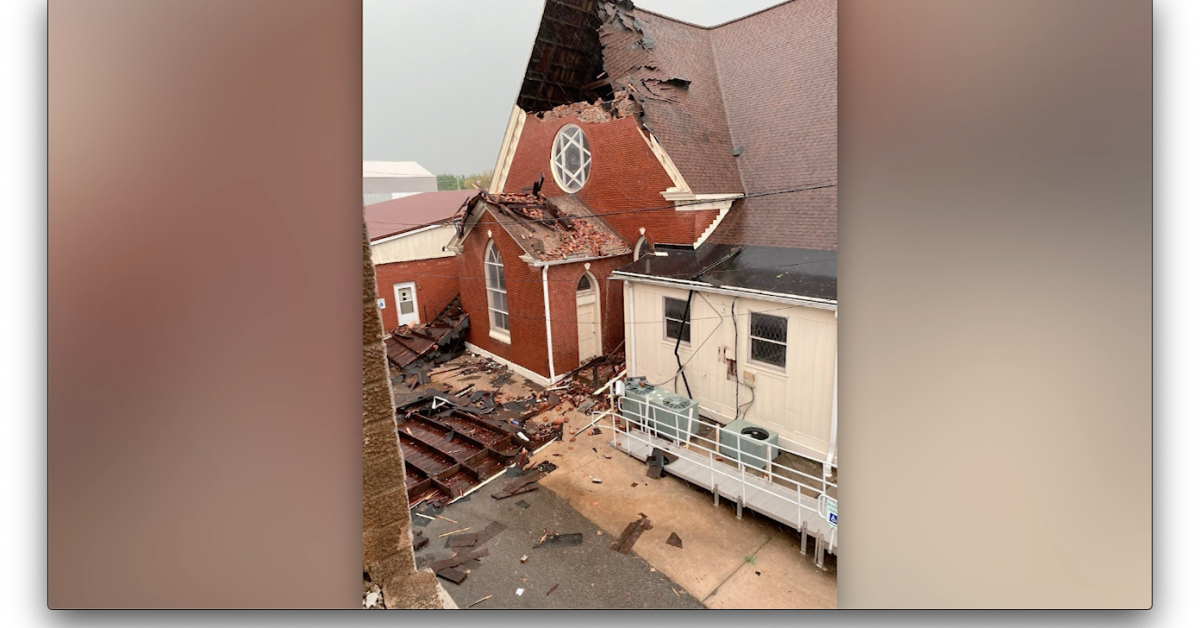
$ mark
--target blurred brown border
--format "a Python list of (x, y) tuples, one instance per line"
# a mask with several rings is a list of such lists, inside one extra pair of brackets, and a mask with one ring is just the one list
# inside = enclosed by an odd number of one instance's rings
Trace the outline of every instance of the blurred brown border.
[(48, 605), (53, 608), (324, 608), (358, 606), (361, 560), (360, 327), (361, 183), (361, 4), (321, 0), (56, 0), (49, 5), (49, 90)]
[[(357, 605), (361, 545), (360, 374), (357, 306), (361, 143), (361, 8), (358, 3), (299, 0), (56, 0), (49, 7), (49, 603), (53, 607), (352, 607)], [(1150, 604), (1151, 3), (1086, 0), (843, 0), (840, 4), (840, 458), (843, 478), (839, 607), (1146, 607)]]

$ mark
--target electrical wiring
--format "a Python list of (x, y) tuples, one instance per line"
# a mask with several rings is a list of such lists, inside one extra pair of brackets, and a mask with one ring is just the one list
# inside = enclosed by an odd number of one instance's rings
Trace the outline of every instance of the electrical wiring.
[[(720, 328), (724, 321), (723, 317), (720, 313), (702, 293), (697, 293), (713, 311), (718, 313), (717, 318), (721, 319), (722, 323), (718, 323), (701, 344), (692, 349), (692, 355), (679, 368), (672, 376), (662, 382), (657, 384), (652, 384), (655, 386), (662, 386), (677, 379), (679, 375), (687, 365), (700, 353), (700, 349), (711, 339)], [(696, 318), (689, 321), (700, 320), (705, 320), (702, 318)], [(711, 320), (715, 317), (708, 317), (707, 320)]]
[[(699, 199), (692, 201), (685, 201), (657, 206), (612, 211), (601, 214), (578, 216), (567, 216), (560, 218), (547, 217), (537, 222), (544, 222), (601, 219), (611, 216), (631, 214), (669, 209), (743, 199), (750, 199), (836, 187), (836, 179), (820, 183), (790, 188), (753, 193), (749, 193), (718, 198)], [(423, 226), (431, 223), (417, 223), (394, 221), (372, 220), (372, 224), (403, 226)], [(494, 220), (495, 224), (504, 225), (521, 225), (526, 223), (521, 221), (511, 220)]]

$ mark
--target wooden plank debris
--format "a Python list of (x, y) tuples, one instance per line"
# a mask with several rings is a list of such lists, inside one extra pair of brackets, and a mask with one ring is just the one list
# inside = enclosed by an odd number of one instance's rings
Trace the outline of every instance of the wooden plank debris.
[(652, 529), (652, 525), (648, 518), (644, 515), (640, 515), (639, 519), (629, 523), (623, 532), (611, 546), (612, 549), (622, 554), (627, 554), (632, 548), (634, 544), (645, 530)]
[(445, 559), (430, 563), (429, 566), (435, 573), (443, 569), (459, 566), (470, 561), (487, 556), (488, 552), (487, 547), (474, 552), (461, 554)]

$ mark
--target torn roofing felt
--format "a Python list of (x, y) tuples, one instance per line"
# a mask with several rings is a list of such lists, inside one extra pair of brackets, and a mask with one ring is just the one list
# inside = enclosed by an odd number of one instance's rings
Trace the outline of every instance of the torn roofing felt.
[(689, 248), (659, 247), (658, 252), (666, 255), (648, 255), (616, 271), (620, 274), (667, 280), (700, 281), (715, 287), (761, 291), (829, 301), (837, 301), (837, 252), (833, 251), (747, 245), (741, 246), (707, 243), (694, 250)]
[[(837, 250), (836, 190), (837, 168), (837, 9), (835, 0), (793, 0), (718, 26), (705, 28), (634, 7), (632, 2), (606, 2), (594, 0), (548, 0), (517, 104), (526, 112), (547, 112), (570, 103), (635, 101), (639, 123), (659, 141), (694, 194), (750, 194), (734, 208), (709, 238), (715, 243)], [(754, 194), (783, 190), (794, 192), (759, 197)]]
[[(631, 252), (631, 248), (605, 221), (574, 195), (546, 197), (537, 192), (492, 195), (481, 191), (469, 204), (474, 208), (472, 212), (487, 211), (518, 244), (529, 257), (536, 261), (546, 261), (601, 258), (624, 255)], [(460, 238), (464, 236), (471, 223), (463, 220), (460, 224)]]

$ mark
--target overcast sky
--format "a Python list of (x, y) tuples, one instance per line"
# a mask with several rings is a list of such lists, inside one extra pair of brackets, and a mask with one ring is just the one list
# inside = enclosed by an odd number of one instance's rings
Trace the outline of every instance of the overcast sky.
[[(469, 174), (493, 168), (536, 33), (544, 0), (363, 0), (363, 160), (416, 161), (434, 173)], [(779, 3), (780, 0), (634, 0), (637, 6), (704, 26), (715, 25)]]

